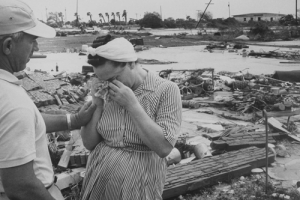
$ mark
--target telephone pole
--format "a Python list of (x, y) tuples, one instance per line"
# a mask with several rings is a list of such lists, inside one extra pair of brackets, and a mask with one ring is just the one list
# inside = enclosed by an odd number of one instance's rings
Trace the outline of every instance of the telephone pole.
[(78, 0), (77, 0), (76, 13), (77, 13), (76, 17), (77, 21), (77, 26), (79, 26), (79, 19), (78, 14), (79, 16), (78, 11)]
[(212, 0), (209, 1), (211, 2), (207, 3), (206, 2), (207, 6), (202, 14), (202, 15), (199, 20), (195, 28), (197, 28), (206, 11), (209, 5), (211, 4)]
[(298, 25), (297, 16), (297, 1), (299, 0), (296, 0), (296, 15), (295, 13), (296, 19), (296, 25)]
[(196, 10), (197, 12), (197, 20), (201, 19), (200, 18), (200, 11), (202, 10)]
[(231, 15), (230, 14), (230, 2), (228, 2), (229, 14), (229, 19)]

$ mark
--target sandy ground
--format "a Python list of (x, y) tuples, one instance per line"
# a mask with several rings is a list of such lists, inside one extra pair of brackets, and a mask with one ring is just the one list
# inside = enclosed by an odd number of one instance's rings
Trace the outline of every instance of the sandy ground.
[[(229, 53), (225, 51), (224, 53), (214, 53), (204, 52), (205, 45), (201, 45), (199, 46), (176, 47), (162, 48), (153, 48), (139, 52), (138, 54), (139, 58), (148, 59), (155, 59), (161, 61), (172, 61), (177, 63), (158, 65), (143, 65), (143, 67), (150, 70), (150, 71), (157, 72), (164, 69), (186, 69), (209, 68), (214, 68), (216, 72), (221, 71), (226, 71), (237, 72), (246, 68), (250, 68), (244, 71), (254, 74), (271, 74), (275, 71), (287, 71), (300, 69), (298, 64), (280, 64), (279, 62), (284, 60), (269, 58), (242, 57), (241, 53)], [(27, 65), (31, 70), (40, 69), (48, 71), (55, 70), (56, 62), (58, 65), (60, 70), (65, 70), (69, 72), (81, 72), (82, 66), (87, 65), (86, 60), (86, 56), (78, 56), (78, 53), (52, 53), (48, 54), (46, 59), (32, 59)], [(252, 50), (259, 51), (268, 51), (278, 49), (278, 47), (255, 46), (251, 45), (248, 51)], [(290, 50), (294, 50), (289, 48), (281, 48), (279, 49), (285, 51)]]

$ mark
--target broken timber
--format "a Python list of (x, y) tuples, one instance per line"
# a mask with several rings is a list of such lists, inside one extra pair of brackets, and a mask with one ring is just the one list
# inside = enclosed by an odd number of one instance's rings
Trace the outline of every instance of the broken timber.
[[(246, 148), (252, 146), (260, 147), (264, 147), (266, 143), (266, 136), (265, 132), (246, 132), (248, 133), (243, 133), (233, 134), (227, 137), (223, 137), (211, 143), (211, 146), (213, 149), (230, 151), (235, 150), (241, 149), (242, 148)], [(268, 142), (273, 144), (277, 142), (273, 138), (284, 135), (286, 134), (276, 133), (269, 133)]]
[[(240, 151), (233, 151), (216, 156), (190, 162), (186, 164), (178, 165), (174, 167), (169, 167), (167, 172), (165, 185), (163, 195), (163, 199), (167, 199), (173, 197), (178, 196), (187, 192), (195, 190), (202, 187), (209, 186), (215, 184), (220, 181), (223, 181), (241, 176), (242, 175), (249, 174), (253, 168), (261, 167), (265, 166), (266, 153), (265, 149), (254, 147), (249, 147), (249, 148), (238, 150)], [(270, 163), (274, 162), (276, 156), (270, 151), (268, 158)]]

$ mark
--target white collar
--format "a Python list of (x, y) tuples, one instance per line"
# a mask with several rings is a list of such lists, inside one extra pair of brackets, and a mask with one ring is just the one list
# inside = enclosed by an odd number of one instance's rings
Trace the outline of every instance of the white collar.
[(0, 79), (16, 85), (22, 85), (22, 80), (20, 80), (12, 74), (9, 72), (5, 70), (1, 69), (0, 70)]

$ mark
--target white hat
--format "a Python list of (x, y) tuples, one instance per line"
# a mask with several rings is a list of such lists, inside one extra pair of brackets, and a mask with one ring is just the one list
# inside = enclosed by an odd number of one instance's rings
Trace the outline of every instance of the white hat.
[(111, 41), (104, 45), (100, 46), (96, 48), (89, 47), (87, 50), (88, 53), (93, 56), (97, 55), (105, 58), (109, 60), (120, 62), (133, 62), (137, 61), (138, 58), (133, 46), (127, 39), (120, 37), (122, 38), (117, 38)]
[(36, 19), (31, 8), (25, 3), (19, 0), (0, 0), (0, 35), (5, 35), (15, 33), (22, 31), (31, 35), (46, 38), (50, 38), (55, 37), (56, 34), (55, 29), (43, 23)]

